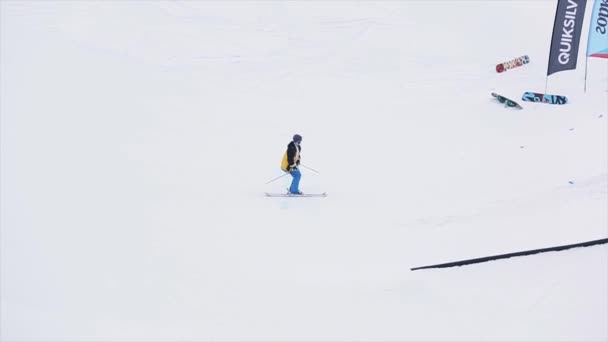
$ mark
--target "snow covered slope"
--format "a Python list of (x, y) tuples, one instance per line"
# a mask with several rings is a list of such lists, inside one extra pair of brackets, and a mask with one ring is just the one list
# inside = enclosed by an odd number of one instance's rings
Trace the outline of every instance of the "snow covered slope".
[[(505, 109), (489, 95), (493, 91), (518, 101), (524, 91), (544, 92), (555, 1), (246, 2), (90, 1), (1, 1), (0, 6), (0, 224), (0, 339), (4, 341), (328, 340), (473, 341), (608, 341), (608, 249), (606, 245), (442, 270), (408, 271), (412, 267), (608, 237), (608, 62), (590, 58), (587, 92), (583, 93), (584, 53), (588, 25), (584, 25), (578, 69), (551, 75), (546, 92), (568, 96), (570, 105), (556, 106), (519, 101), (525, 110)], [(284, 191), (289, 176), (265, 186), (265, 182), (282, 174), (278, 165), (294, 132), (303, 135), (302, 163), (322, 172), (318, 175), (303, 168), (302, 191), (330, 193), (327, 198), (265, 198), (264, 191)], [(531, 64), (497, 75), (494, 64), (528, 54)]]

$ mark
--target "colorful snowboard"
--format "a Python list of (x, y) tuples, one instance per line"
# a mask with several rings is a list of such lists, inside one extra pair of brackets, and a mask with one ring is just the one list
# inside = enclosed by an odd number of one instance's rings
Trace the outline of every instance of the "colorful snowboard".
[(519, 57), (507, 62), (501, 63), (496, 65), (496, 72), (501, 73), (506, 71), (529, 63), (529, 57), (526, 55)]
[(545, 94), (530, 92), (525, 92), (522, 96), (522, 100), (530, 102), (539, 102), (551, 104), (567, 104), (568, 100), (566, 96)]
[(491, 93), (491, 95), (497, 99), (500, 103), (504, 103), (505, 105), (505, 107), (514, 107), (520, 109), (524, 109), (519, 104), (514, 101), (503, 96), (499, 95), (495, 93)]

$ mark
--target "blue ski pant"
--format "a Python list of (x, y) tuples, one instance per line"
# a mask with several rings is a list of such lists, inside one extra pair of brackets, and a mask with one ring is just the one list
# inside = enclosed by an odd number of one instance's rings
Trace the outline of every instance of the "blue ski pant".
[(301, 177), (301, 172), (297, 169), (293, 169), (295, 170), (290, 171), (291, 176), (293, 177), (291, 185), (289, 190), (291, 191), (289, 192), (295, 193), (299, 192), (299, 184)]

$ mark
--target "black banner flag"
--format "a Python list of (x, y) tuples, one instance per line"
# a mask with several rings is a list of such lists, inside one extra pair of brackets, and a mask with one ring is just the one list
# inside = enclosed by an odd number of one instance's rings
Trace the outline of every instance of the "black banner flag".
[(562, 71), (576, 69), (577, 60), (580, 38), (583, 22), (585, 12), (586, 0), (558, 0), (556, 15), (554, 25), (550, 51), (547, 75)]

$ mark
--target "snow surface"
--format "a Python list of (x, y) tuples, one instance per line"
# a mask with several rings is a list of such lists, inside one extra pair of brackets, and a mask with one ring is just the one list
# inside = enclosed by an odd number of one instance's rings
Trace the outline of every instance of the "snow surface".
[[(591, 6), (587, 7), (577, 70), (551, 75), (546, 92), (568, 96), (570, 104), (557, 106), (519, 101), (523, 91), (543, 92), (556, 1), (223, 2), (105, 1), (5, 1), (0, 2), (1, 225), (0, 334), (1, 341), (263, 341), (608, 341), (608, 247), (604, 245), (440, 270), (409, 271), (412, 267), (593, 240), (608, 237), (608, 62), (589, 59), (587, 93), (583, 93), (586, 38)], [(302, 191), (330, 193), (327, 198), (264, 198), (264, 191), (284, 191), (290, 177), (265, 185), (280, 174), (280, 159), (294, 132), (303, 135), (302, 163), (321, 171), (320, 175), (303, 168)], [(500, 74), (494, 71), (495, 64), (526, 54), (531, 58), (529, 65)], [(494, 91), (519, 102), (525, 110), (506, 109), (489, 95)]]

